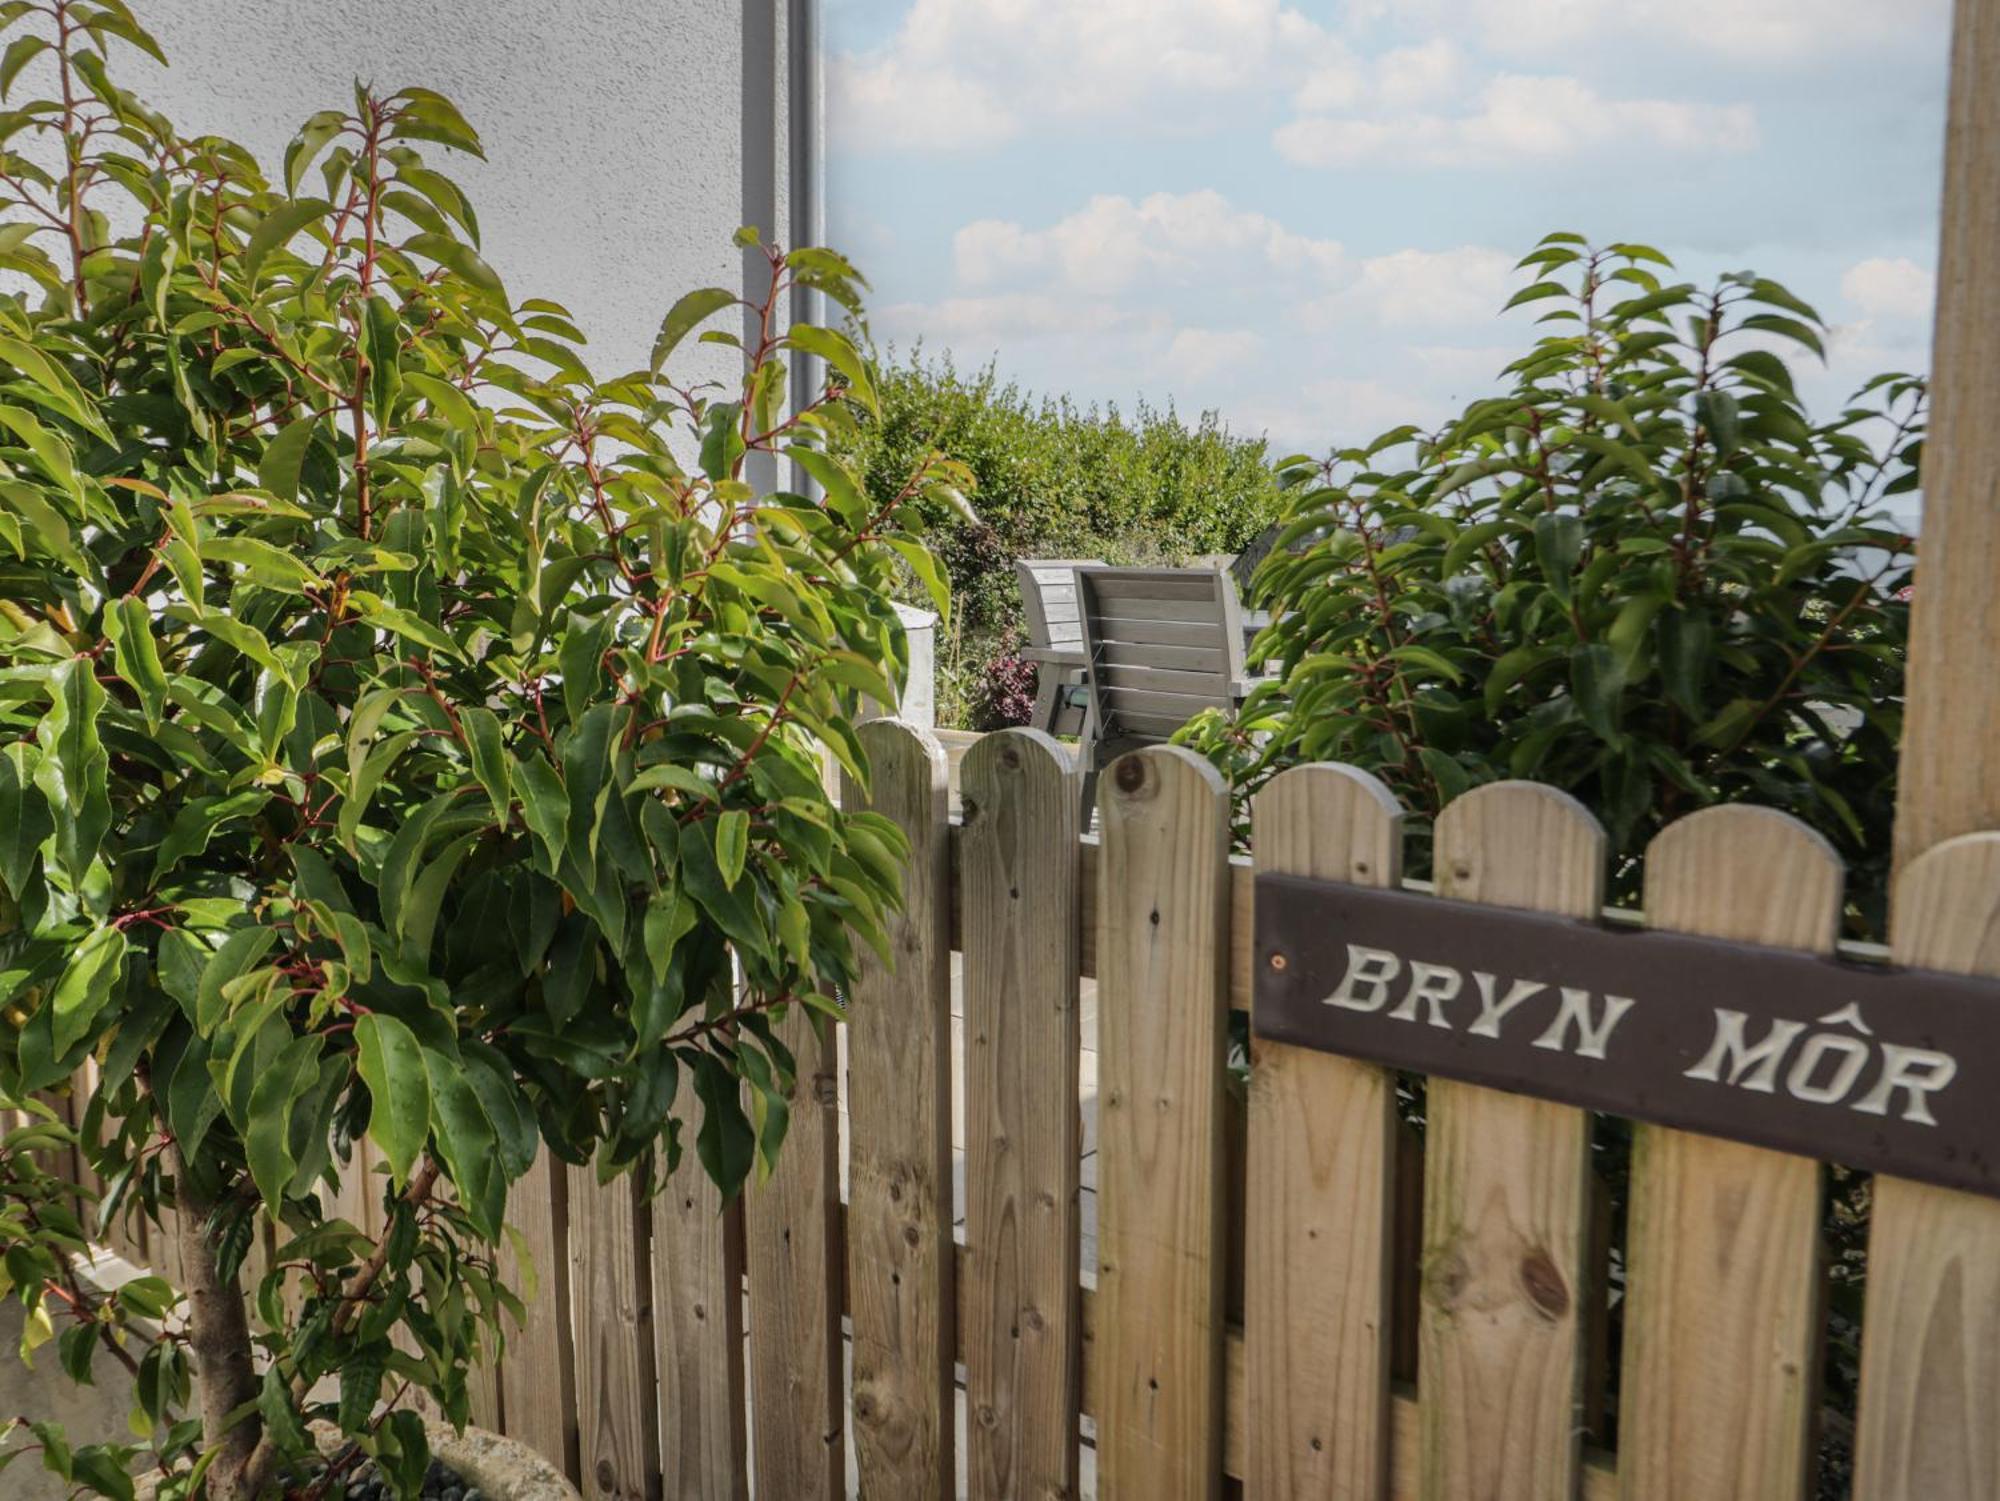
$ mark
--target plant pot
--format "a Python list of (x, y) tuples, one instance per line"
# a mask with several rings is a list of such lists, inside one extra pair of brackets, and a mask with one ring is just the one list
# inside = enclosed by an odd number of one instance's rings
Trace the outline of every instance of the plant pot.
[[(461, 1435), (445, 1427), (428, 1429), (433, 1456), (458, 1473), (470, 1487), (477, 1487), (489, 1501), (581, 1501), (579, 1494), (559, 1469), (534, 1450), (519, 1441), (470, 1425)], [(347, 1440), (331, 1424), (316, 1422), (310, 1426), (315, 1442), (323, 1454), (338, 1453)], [(135, 1476), (135, 1501), (152, 1501), (157, 1477), (149, 1473)]]
[(578, 1492), (556, 1466), (524, 1443), (485, 1429), (468, 1426), (461, 1435), (444, 1426), (429, 1433), (434, 1456), (461, 1475), (470, 1487), (476, 1486), (489, 1501), (582, 1501)]

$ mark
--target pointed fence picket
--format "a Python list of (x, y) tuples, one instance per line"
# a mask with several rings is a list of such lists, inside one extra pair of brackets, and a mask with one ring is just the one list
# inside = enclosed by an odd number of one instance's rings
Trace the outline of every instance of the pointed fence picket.
[(1169, 747), (1119, 759), (1100, 784), (1099, 1165), (1098, 1353), (1098, 1469), (1102, 1493), (1168, 1500), (1219, 1496), (1222, 1477), (1224, 1223), (1220, 1175), (1226, 1030), (1228, 799), (1215, 768), (1181, 748)]
[[(1248, 1219), (1245, 1326), (1249, 1419), (1260, 1439), (1249, 1451), (1249, 1490), (1260, 1496), (1381, 1497), (1389, 1465), (1392, 1218), (1397, 1130), (1393, 1074), (1383, 1067), (1259, 1038), (1252, 1043), (1247, 1197), (1259, 1210)], [(1379, 780), (1350, 768), (1308, 765), (1281, 773), (1256, 798), (1253, 833), (1256, 869), (1374, 886), (1396, 886), (1401, 878), (1402, 810)]]
[[(1531, 1501), (1574, 1494), (1577, 1478), (1585, 1323), (1581, 1291), (1591, 1280), (1583, 1261), (1589, 1217), (1589, 1119), (1580, 1108), (1435, 1078), (1427, 1089), (1428, 1126), (1418, 1370), (1425, 1497), (1441, 1501)], [(1439, 897), (1589, 918), (1602, 908), (1606, 839), (1596, 819), (1569, 795), (1530, 783), (1495, 783), (1452, 801), (1437, 821), (1433, 853)]]
[[(1696, 1501), (1724, 1494), (1788, 1501), (1807, 1495), (1822, 1318), (1819, 1262), (1820, 1169), (1816, 1161), (1737, 1142), (1641, 1124), (1634, 1128), (1621, 1441), (1621, 1485), (1632, 1501)], [(1840, 920), (1843, 871), (1827, 841), (1785, 815), (1750, 806), (1712, 808), (1686, 817), (1655, 838), (1647, 854), (1645, 909), (1651, 926), (1772, 946), (1832, 953)]]
[(865, 953), (851, 999), (849, 1020), (847, 1252), (852, 1351), (852, 1416), (861, 1488), (884, 1501), (950, 1498), (954, 1489), (953, 1339), (955, 1319), (952, 1197), (949, 898), (949, 843), (946, 758), (933, 739), (882, 719), (859, 731), (872, 773), (868, 789), (843, 781), (843, 804), (888, 816), (909, 840), (902, 909), (888, 920), (892, 967)]
[(1080, 1386), (1079, 1207), (1080, 1203), (1078, 853), (1082, 775), (1067, 750), (1036, 730), (1014, 730), (984, 738), (965, 756), (960, 874), (964, 907), (964, 1066), (967, 1198), (961, 1340), (967, 1372), (969, 1494), (978, 1501), (1074, 1494), (1077, 1486)]

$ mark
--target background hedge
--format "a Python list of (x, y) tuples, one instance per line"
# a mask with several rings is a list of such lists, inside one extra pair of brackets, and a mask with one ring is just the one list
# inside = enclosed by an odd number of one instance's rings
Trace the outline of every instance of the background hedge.
[(1013, 564), (1021, 556), (1091, 556), (1118, 563), (1183, 564), (1201, 555), (1237, 552), (1279, 517), (1283, 505), (1263, 439), (1234, 435), (1210, 412), (1186, 423), (1171, 406), (1158, 410), (1142, 403), (1130, 412), (1033, 395), (1000, 378), (990, 363), (973, 374), (961, 373), (948, 354), (928, 358), (920, 346), (901, 356), (890, 350), (878, 375), (881, 417), (859, 425), (845, 454), (880, 505), (906, 480), (912, 458), (936, 451), (967, 466), (976, 481), (970, 499), (978, 521), (940, 513), (929, 539), (951, 577), (953, 618), (939, 642), (938, 707), (940, 724), (985, 729), (1015, 720), (1021, 704), (1016, 659), (1022, 611)]

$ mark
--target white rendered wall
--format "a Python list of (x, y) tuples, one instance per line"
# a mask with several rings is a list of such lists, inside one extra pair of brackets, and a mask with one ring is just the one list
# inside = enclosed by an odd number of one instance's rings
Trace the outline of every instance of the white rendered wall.
[[(746, 219), (745, 137), (775, 142), (775, 225), (786, 237), (784, 0), (746, 0), (773, 46), (768, 64), (753, 59), (751, 84), (772, 124), (745, 132), (744, 0), (338, 0), (135, 0), (135, 11), (158, 37), (171, 62), (164, 70), (136, 51), (121, 49), (116, 76), (170, 116), (183, 133), (217, 132), (249, 145), (276, 181), (284, 148), (305, 116), (323, 107), (350, 108), (357, 76), (386, 91), (417, 84), (451, 96), (484, 140), (485, 163), (425, 144), (426, 160), (465, 187), (479, 215), (485, 258), (500, 272), (513, 299), (542, 295), (567, 304), (588, 337), (585, 360), (599, 376), (643, 366), (663, 314), (681, 292), (700, 285), (742, 286), (744, 262), (729, 237)], [(671, 367), (677, 378), (733, 376), (728, 351), (687, 345)]]

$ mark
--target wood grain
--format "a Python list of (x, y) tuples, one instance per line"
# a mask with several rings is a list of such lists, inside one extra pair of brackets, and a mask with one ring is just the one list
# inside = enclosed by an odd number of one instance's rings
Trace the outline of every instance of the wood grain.
[[(1789, 1501), (1806, 1493), (1811, 1456), (1812, 1403), (1822, 1327), (1819, 1263), (1819, 1164), (1809, 1159), (1665, 1128), (1634, 1125), (1620, 1436), (1621, 1495), (1628, 1501), (1709, 1501), (1720, 1496)], [(1649, 926), (1822, 954), (1833, 951), (1841, 912), (1843, 870), (1831, 846), (1802, 823), (1769, 809), (1740, 805), (1710, 808), (1672, 824), (1652, 841), (1646, 856), (1645, 911)], [(1702, 1008), (1701, 996), (1685, 996), (1681, 1003)]]
[(965, 809), (962, 847), (967, 1207), (960, 1322), (967, 1374), (969, 1484), (973, 1501), (1074, 1496), (1078, 1481), (1077, 1418), (1080, 1404), (1079, 1219), (1079, 835), (1081, 775), (1066, 749), (1036, 730), (1010, 730), (982, 739), (965, 758), (961, 778)]
[(1993, 668), (2000, 655), (2000, 425), (1993, 416), (2000, 403), (2000, 7), (1987, 0), (1962, 0), (1954, 6), (1928, 430), (1922, 460), (1922, 542), (1915, 576), (1894, 846), (1898, 868), (1946, 838), (2000, 827), (2000, 687)]
[(576, 1379), (583, 1495), (593, 1501), (647, 1501), (658, 1494), (659, 1428), (654, 1393), (655, 1376), (648, 1241), (649, 1206), (640, 1196), (637, 1181), (629, 1175), (599, 1186), (593, 1165), (567, 1167)]
[(1223, 1199), (1220, 1175), (1229, 907), (1227, 792), (1213, 766), (1180, 747), (1156, 747), (1121, 757), (1100, 781), (1100, 1050), (1098, 1335), (1098, 1476), (1104, 1501), (1168, 1501), (1219, 1496), (1222, 1475)]
[[(1954, 6), (1929, 427), (1923, 460), (1924, 534), (1914, 596), (1895, 841), (1902, 878), (1894, 890), (1890, 939), (1899, 959), (1994, 973), (1991, 831), (2000, 824), (2000, 689), (1993, 668), (2000, 646), (2000, 425), (1992, 420), (2000, 379), (2000, 7), (1983, 0), (1962, 0)], [(1871, 1230), (1856, 1494), (1863, 1501), (1996, 1492), (2000, 1479), (1995, 1414), (2000, 1346), (1994, 1339), (2000, 1204), (1878, 1177)]]
[[(1396, 1145), (1393, 1078), (1386, 1069), (1323, 1052), (1253, 1038), (1249, 1099), (1245, 1273), (1245, 1339), (1248, 1421), (1259, 1438), (1248, 1454), (1247, 1496), (1253, 1501), (1306, 1497), (1380, 1501), (1389, 1463), (1391, 1264)], [(1342, 766), (1312, 765), (1286, 770), (1258, 793), (1252, 815), (1256, 869), (1373, 886), (1394, 886), (1401, 873), (1402, 810), (1385, 786), (1365, 772)]]
[(681, 1091), (674, 1108), (688, 1150), (674, 1175), (652, 1202), (653, 1228), (652, 1266), (663, 1493), (667, 1501), (740, 1501), (748, 1495), (745, 1420), (741, 1200), (724, 1205), (719, 1190), (694, 1158), (691, 1145), (700, 1124), (691, 1089)]
[[(1589, 1215), (1589, 1118), (1578, 1108), (1434, 1077), (1428, 1082), (1422, 1298), (1419, 1351), (1421, 1493), (1430, 1501), (1532, 1501), (1573, 1494), (1577, 1483), (1585, 1309), (1591, 1277), (1584, 1261)], [(1607, 842), (1602, 826), (1577, 800), (1551, 786), (1503, 781), (1480, 787), (1450, 802), (1434, 827), (1434, 867), (1439, 897), (1572, 917), (1594, 917), (1602, 904)]]
[[(568, 1174), (544, 1149), (511, 1190), (506, 1217), (520, 1234), (519, 1250), (510, 1242), (501, 1249), (501, 1275), (524, 1299), (527, 1314), (520, 1328), (507, 1328), (508, 1352), (500, 1368), (501, 1406), (507, 1434), (530, 1445), (577, 1483), (580, 1472), (568, 1228)], [(371, 1225), (379, 1216), (379, 1208), (371, 1209)], [(534, 1297), (525, 1296), (532, 1280)]]
[(849, 1168), (847, 1261), (852, 1334), (852, 1413), (861, 1489), (873, 1501), (951, 1497), (955, 1488), (952, 1344), (956, 1309), (952, 1247), (949, 860), (946, 757), (934, 739), (898, 721), (877, 719), (859, 730), (871, 769), (867, 792), (843, 778), (843, 806), (868, 808), (892, 819), (910, 840), (901, 911), (887, 921), (893, 969), (863, 950), (849, 1010)]
[[(1863, 1341), (1856, 1486), (1856, 1501), (1928, 1501), (1932, 1497), (2000, 1495), (2000, 1294), (2000, 1201), (1878, 1176), (1874, 1188)], [(2000, 834), (1988, 832), (1952, 839), (1911, 861), (1897, 883), (1891, 947), (1898, 962), (1957, 973), (2000, 975)]]
[(838, 1123), (834, 1041), (803, 1007), (793, 1007), (775, 1029), (798, 1063), (786, 1138), (769, 1178), (744, 1190), (745, 1256), (749, 1296), (749, 1381), (754, 1405), (751, 1438), (758, 1495), (827, 1501), (846, 1494), (841, 1315), (844, 1290), (839, 1234)]

